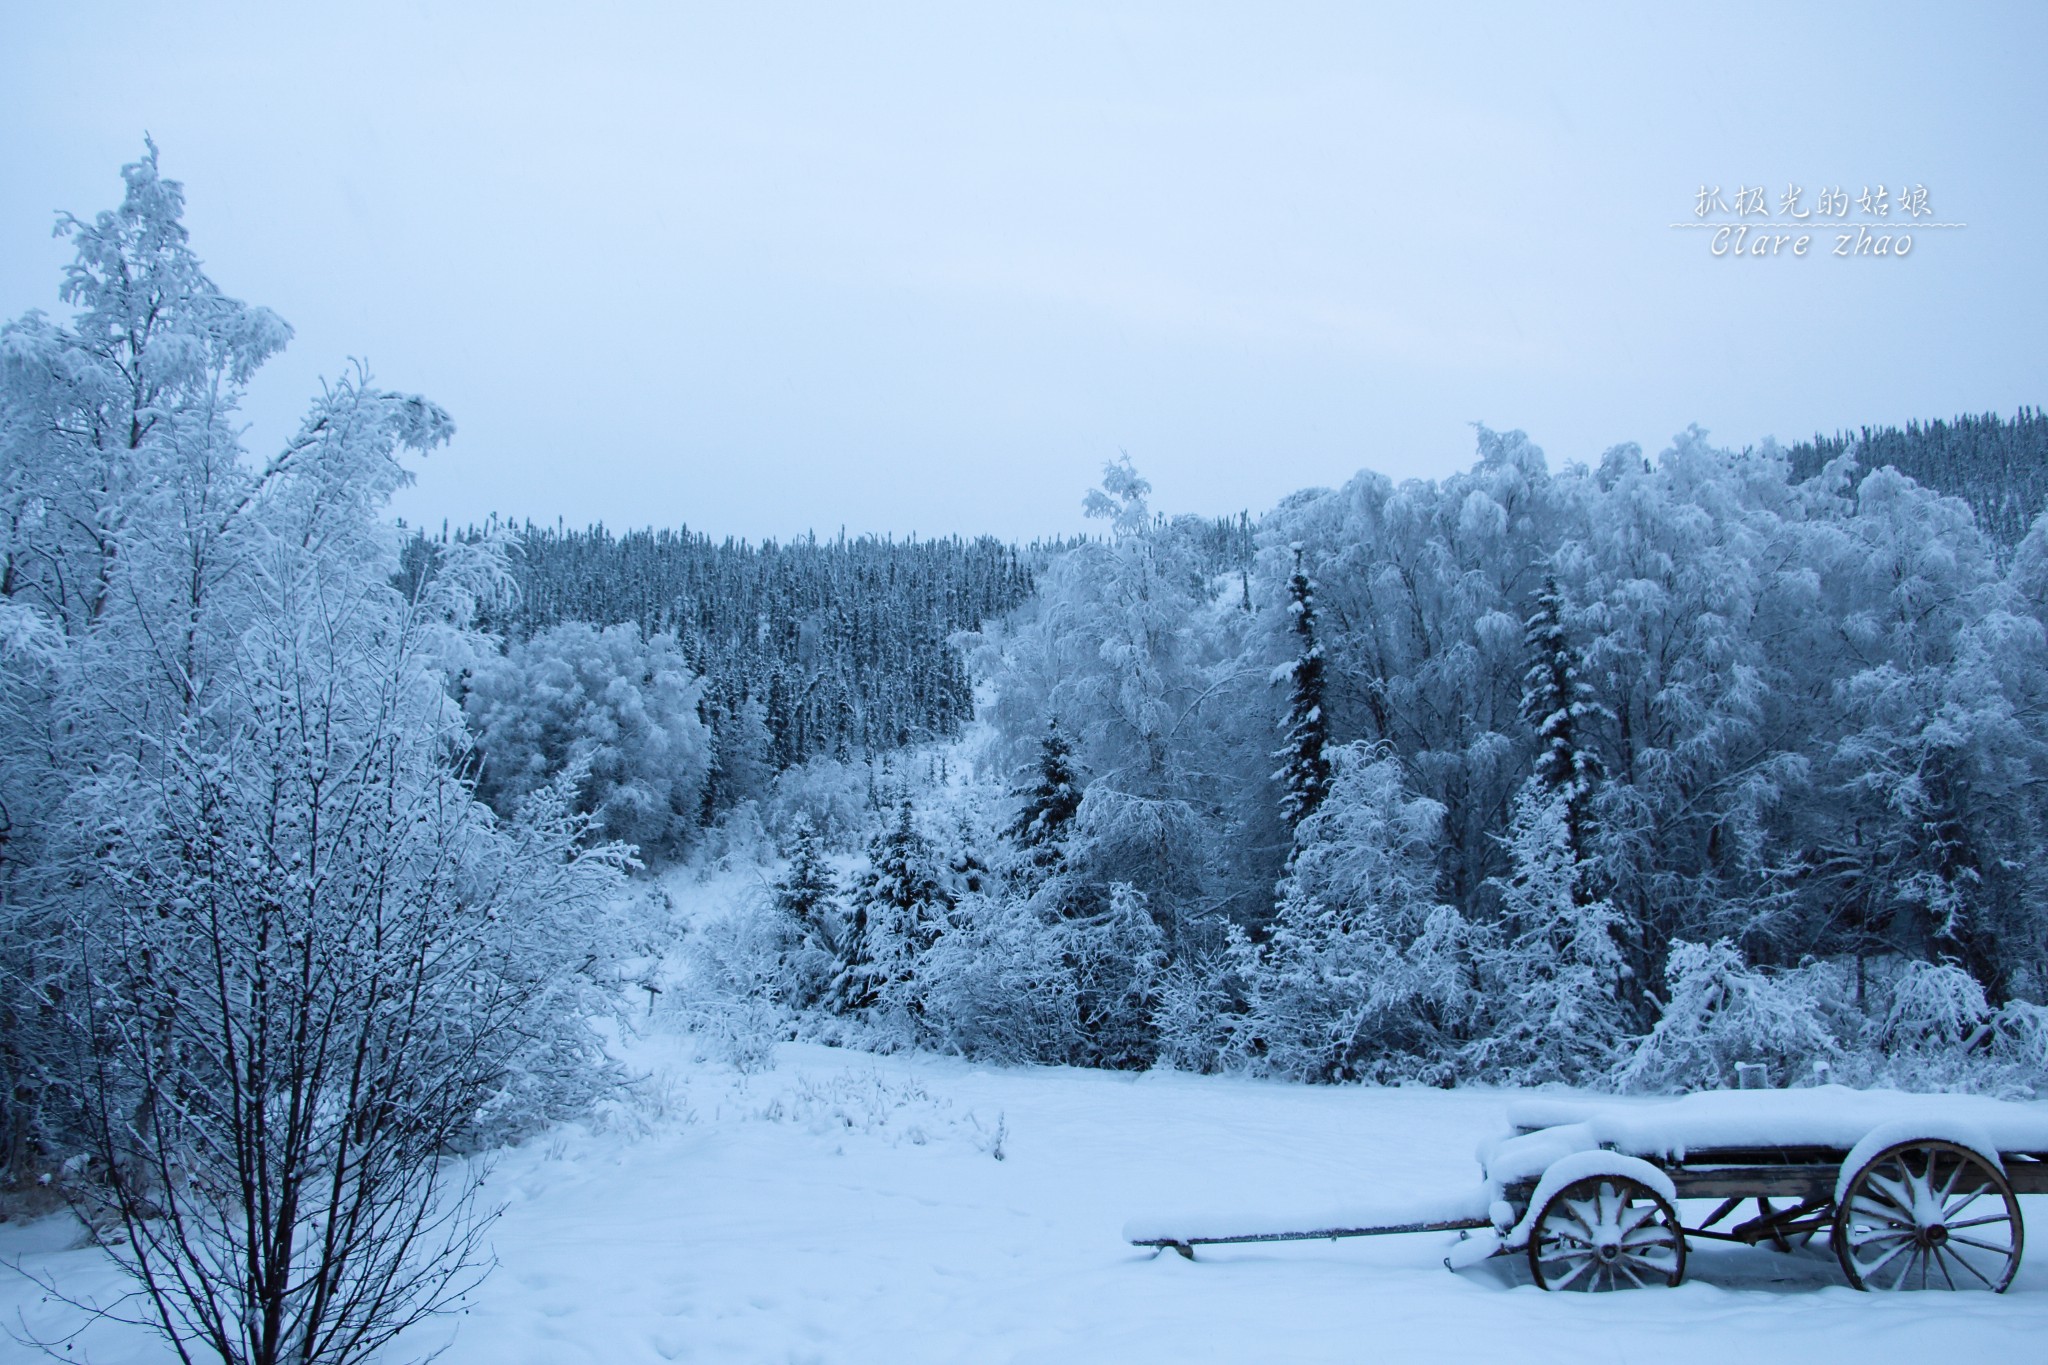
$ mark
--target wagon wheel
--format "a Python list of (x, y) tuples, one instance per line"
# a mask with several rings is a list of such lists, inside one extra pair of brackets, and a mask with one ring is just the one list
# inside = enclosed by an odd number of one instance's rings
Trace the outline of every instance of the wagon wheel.
[(1852, 1176), (1836, 1214), (1833, 1236), (1838, 1259), (1849, 1282), (1858, 1289), (2006, 1289), (2022, 1259), (2023, 1229), (2020, 1207), (2004, 1175), (1978, 1152), (1951, 1142), (1918, 1138), (1879, 1151)]
[(1533, 1225), (1528, 1243), (1530, 1268), (1535, 1282), (1546, 1290), (1602, 1290), (1679, 1283), (1685, 1270), (1686, 1242), (1676, 1211), (1659, 1193), (1632, 1179), (1620, 1176), (1594, 1176), (1576, 1182), (1555, 1193), (1542, 1208)]

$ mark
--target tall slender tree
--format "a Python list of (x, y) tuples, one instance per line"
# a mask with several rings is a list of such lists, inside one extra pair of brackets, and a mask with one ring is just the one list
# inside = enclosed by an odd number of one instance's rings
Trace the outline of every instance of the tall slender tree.
[(1330, 791), (1331, 767), (1326, 752), (1331, 736), (1326, 704), (1325, 661), (1317, 633), (1313, 583), (1305, 571), (1303, 546), (1294, 545), (1294, 570), (1288, 585), (1290, 625), (1298, 647), (1289, 669), (1290, 692), (1284, 743), (1273, 755), (1284, 763), (1274, 777), (1283, 784), (1281, 811), (1290, 832), (1316, 811)]
[(1572, 852), (1583, 857), (1591, 827), (1591, 805), (1595, 787), (1605, 771), (1597, 753), (1588, 746), (1583, 723), (1604, 713), (1589, 684), (1581, 679), (1578, 658), (1566, 629), (1564, 596), (1554, 574), (1546, 574), (1525, 625), (1524, 646), (1530, 658), (1523, 685), (1521, 715), (1535, 729), (1538, 745), (1531, 780), (1541, 794), (1561, 799)]

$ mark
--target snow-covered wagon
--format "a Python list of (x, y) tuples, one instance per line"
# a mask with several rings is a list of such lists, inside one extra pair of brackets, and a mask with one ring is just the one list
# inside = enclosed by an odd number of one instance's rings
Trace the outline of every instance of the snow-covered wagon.
[[(1533, 1098), (1509, 1106), (1510, 1131), (1479, 1148), (1484, 1182), (1456, 1195), (1400, 1200), (1291, 1220), (1289, 1230), (1255, 1231), (1255, 1219), (1214, 1215), (1135, 1220), (1125, 1228), (1128, 1241), (1192, 1256), (1200, 1245), (1460, 1230), (1446, 1264), (1458, 1269), (1495, 1255), (1525, 1255), (1534, 1282), (1547, 1289), (1593, 1290), (1678, 1284), (1685, 1273), (1689, 1238), (1710, 1239), (1788, 1250), (1824, 1233), (1848, 1281), (1858, 1289), (2006, 1289), (2024, 1251), (2020, 1194), (2048, 1194), (2048, 1106), (1948, 1095), (1914, 1095), (1825, 1088), (1706, 1092), (1660, 1103)], [(1692, 1224), (1680, 1212), (1685, 1202), (1696, 1210)]]

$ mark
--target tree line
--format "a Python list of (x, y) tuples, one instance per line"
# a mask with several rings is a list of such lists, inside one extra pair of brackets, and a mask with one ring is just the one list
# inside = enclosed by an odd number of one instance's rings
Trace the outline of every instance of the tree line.
[[(783, 943), (719, 943), (722, 980), (751, 980), (830, 1033), (851, 1013), (885, 1037), (991, 1055), (1100, 1064), (1248, 1067), (1306, 1079), (1558, 1080), (1651, 1087), (1733, 1083), (1737, 1062), (1763, 1063), (1782, 1085), (1824, 1079), (2030, 1087), (2048, 1070), (2048, 874), (2039, 856), (2048, 822), (2048, 521), (2007, 545), (1963, 501), (1847, 451), (1804, 473), (1781, 448), (1724, 451), (1694, 429), (1653, 459), (1631, 445), (1556, 468), (1522, 434), (1483, 431), (1474, 467), (1442, 480), (1396, 484), (1375, 474), (1293, 496), (1258, 521), (1250, 569), (1218, 572), (1187, 526), (1151, 514), (1146, 480), (1119, 461), (1089, 501), (1108, 531), (1049, 562), (1031, 599), (969, 641), (985, 704), (981, 781), (908, 792), (924, 813), (891, 822), (891, 863), (915, 834), (930, 873), (892, 881), (886, 913), (867, 888), (883, 846), (856, 860), (837, 899), (784, 885)], [(858, 996), (816, 984), (852, 969), (847, 943), (889, 968)], [(989, 868), (969, 891), (954, 866)]]

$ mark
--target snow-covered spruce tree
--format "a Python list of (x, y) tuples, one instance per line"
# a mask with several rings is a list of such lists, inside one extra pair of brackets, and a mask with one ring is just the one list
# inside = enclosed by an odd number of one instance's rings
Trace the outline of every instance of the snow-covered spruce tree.
[(1438, 902), (1435, 846), (1442, 829), (1443, 806), (1408, 790), (1399, 761), (1372, 747), (1353, 745), (1333, 749), (1334, 779), (1326, 800), (1297, 829), (1296, 850), (1267, 940), (1257, 944), (1240, 932), (1232, 942), (1232, 965), (1245, 986), (1246, 1012), (1234, 1022), (1236, 1052), (1281, 1075), (1311, 1081), (1340, 1081), (1403, 1075), (1440, 1076), (1473, 1007), (1469, 969), (1463, 957), (1465, 926), (1455, 910)]
[(1167, 962), (1164, 936), (1151, 914), (1144, 895), (1125, 883), (1112, 883), (1098, 909), (1058, 920), (1054, 931), (1073, 990), (1084, 1064), (1115, 1069), (1141, 1069), (1150, 1065), (1157, 1051), (1157, 1031), (1152, 1018), (1158, 985)]
[(1494, 1006), (1489, 1035), (1473, 1044), (1472, 1056), (1484, 1065), (1527, 1080), (1580, 1079), (1602, 1072), (1637, 1018), (1624, 994), (1628, 968), (1618, 939), (1621, 916), (1604, 894), (1594, 852), (1592, 808), (1602, 767), (1585, 740), (1582, 725), (1603, 712), (1580, 677), (1578, 658), (1565, 629), (1565, 600), (1554, 576), (1545, 576), (1523, 638), (1531, 661), (1524, 679), (1522, 714), (1536, 732), (1537, 750), (1532, 770), (1512, 804), (1506, 840), (1512, 869), (1493, 884), (1500, 898), (1502, 916), (1480, 943), (1480, 973)]
[(1032, 782), (1017, 794), (1022, 800), (1016, 816), (1005, 832), (1019, 849), (1027, 881), (1054, 875), (1064, 866), (1066, 839), (1082, 799), (1082, 788), (1074, 764), (1071, 748), (1054, 719), (1048, 721), (1040, 746)]
[(614, 851), (575, 852), (579, 821), (545, 798), (508, 826), (475, 801), (464, 777), (469, 743), (444, 688), (448, 662), (476, 655), (472, 609), (504, 580), (493, 544), (454, 547), (404, 595), (385, 503), (409, 475), (397, 456), (446, 439), (449, 419), (426, 400), (375, 390), (360, 372), (328, 387), (291, 442), (259, 467), (243, 461), (233, 420), (246, 381), (290, 333), (274, 316), (220, 295), (186, 243), (180, 186), (159, 176), (155, 148), (130, 167), (120, 209), (62, 225), (78, 245), (62, 294), (78, 311), (69, 328), (32, 314), (6, 328), (0, 363), (0, 560), (10, 645), (30, 644), (43, 672), (32, 689), (7, 688), (7, 753), (33, 759), (35, 799), (9, 812), (35, 861), (6, 868), (9, 1029), (36, 1020), (37, 1141), (97, 1156), (76, 1196), (112, 1208), (108, 1251), (139, 1280), (141, 1310), (185, 1361), (208, 1352), (230, 1362), (354, 1362), (441, 1306), (479, 1270), (479, 1224), (451, 1152), (570, 1105), (597, 1072), (594, 987), (577, 970), (603, 948), (600, 908), (617, 880)]
[(837, 1009), (846, 1013), (866, 1013), (883, 1004), (900, 1007), (914, 1015), (919, 1009), (916, 963), (946, 929), (946, 913), (952, 904), (938, 856), (917, 827), (912, 801), (907, 796), (900, 802), (896, 820), (873, 839), (868, 850), (869, 866), (853, 890), (850, 921), (840, 939), (840, 964), (832, 989)]
[(1507, 839), (1514, 871), (1496, 883), (1502, 914), (1475, 946), (1480, 981), (1492, 1009), (1484, 1036), (1471, 1043), (1465, 1053), (1476, 1070), (1515, 1083), (1587, 1080), (1607, 1072), (1624, 1040), (1636, 1031), (1621, 994), (1626, 963), (1617, 937), (1618, 914), (1609, 900), (1589, 893), (1586, 863), (1573, 843), (1568, 799), (1562, 791), (1547, 790), (1532, 780), (1515, 799)]
[(773, 738), (767, 725), (765, 705), (757, 698), (744, 696), (731, 706), (713, 705), (711, 721), (713, 762), (704, 784), (704, 823), (708, 824), (717, 816), (748, 801), (761, 802), (768, 797), (774, 779)]
[(808, 818), (799, 815), (793, 828), (789, 867), (775, 883), (775, 906), (793, 924), (800, 935), (811, 936), (823, 933), (837, 912), (839, 889), (837, 878), (825, 854), (820, 838)]
[(1583, 861), (1590, 853), (1592, 796), (1605, 770), (1583, 731), (1587, 722), (1608, 714), (1594, 698), (1592, 687), (1581, 678), (1578, 657), (1566, 630), (1564, 595), (1554, 574), (1545, 576), (1525, 625), (1524, 646), (1531, 660), (1524, 678), (1521, 715), (1536, 731), (1537, 753), (1530, 780), (1540, 792), (1557, 796), (1564, 804), (1567, 833), (1574, 853)]
[(830, 988), (845, 929), (838, 879), (824, 851), (823, 842), (807, 817), (799, 815), (793, 828), (788, 868), (774, 884), (774, 906), (782, 921), (782, 972), (790, 1004), (806, 1009), (819, 1003)]
[(1290, 691), (1284, 743), (1273, 755), (1284, 763), (1273, 779), (1282, 784), (1281, 813), (1291, 831), (1316, 810), (1328, 793), (1332, 773), (1326, 754), (1330, 733), (1325, 694), (1324, 659), (1316, 631), (1313, 584), (1304, 568), (1302, 546), (1294, 545), (1294, 570), (1288, 585), (1288, 609), (1299, 650), (1286, 668)]

